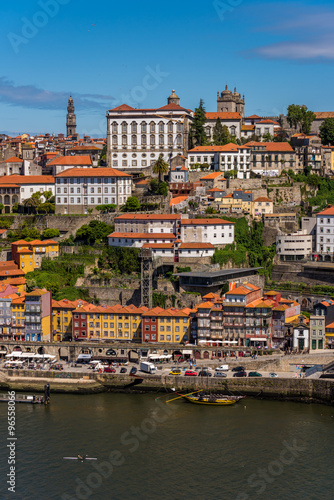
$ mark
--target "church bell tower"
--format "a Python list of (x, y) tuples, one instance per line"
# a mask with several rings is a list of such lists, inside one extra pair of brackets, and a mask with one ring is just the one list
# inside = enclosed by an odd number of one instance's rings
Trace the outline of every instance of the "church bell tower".
[(71, 95), (68, 101), (67, 112), (66, 129), (66, 133), (67, 137), (75, 135), (77, 135), (76, 128), (76, 118), (74, 105), (72, 96)]

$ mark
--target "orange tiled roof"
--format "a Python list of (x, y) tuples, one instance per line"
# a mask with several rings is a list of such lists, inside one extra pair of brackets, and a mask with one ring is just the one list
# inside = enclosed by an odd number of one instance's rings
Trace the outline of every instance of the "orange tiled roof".
[(216, 248), (210, 243), (197, 243), (193, 242), (195, 243), (182, 243), (180, 246), (181, 249), (212, 249)]
[(254, 202), (271, 202), (273, 201), (266, 197), (259, 197), (255, 199)]
[(108, 234), (108, 238), (120, 238), (137, 239), (141, 239), (148, 240), (155, 239), (172, 240), (177, 239), (175, 235), (171, 233), (141, 233), (121, 232), (115, 232), (109, 235)]
[(317, 216), (320, 215), (320, 216), (323, 215), (334, 215), (334, 205), (330, 206), (322, 211), (316, 214)]
[(245, 284), (247, 285), (241, 285), (234, 289), (226, 293), (225, 295), (246, 295), (254, 291), (259, 290), (260, 290), (260, 288), (256, 286), (249, 283)]
[(92, 165), (91, 159), (90, 155), (77, 155), (73, 156), (61, 156), (56, 158), (52, 160), (47, 164), (48, 166), (57, 165)]
[(181, 215), (179, 214), (138, 214), (130, 213), (128, 214), (123, 214), (117, 217), (115, 217), (115, 221), (122, 220), (177, 220), (181, 219)]
[(14, 163), (23, 162), (23, 160), (17, 157), (13, 156), (13, 157), (8, 158), (10, 159), (5, 160), (5, 163)]
[(206, 115), (207, 120), (217, 120), (218, 118), (221, 120), (232, 120), (230, 119), (237, 120), (241, 120), (241, 116), (240, 112), (207, 112)]
[(13, 174), (14, 175), (4, 176), (0, 177), (0, 184), (16, 184), (20, 185), (25, 184), (29, 185), (30, 184), (54, 184), (55, 181), (53, 176), (47, 175), (36, 175), (28, 176)]
[(213, 219), (182, 219), (181, 221), (181, 225), (218, 225), (227, 224), (232, 225), (236, 223), (228, 221), (227, 221), (223, 219), (215, 218), (211, 218)]
[(288, 142), (263, 142), (251, 141), (245, 144), (246, 147), (261, 146), (266, 148), (266, 151), (271, 152), (279, 152), (281, 151), (294, 153), (293, 149)]
[(62, 177), (132, 177), (128, 174), (120, 171), (109, 167), (97, 167), (85, 168), (75, 167), (64, 171), (56, 175), (57, 178)]
[(172, 243), (144, 243), (143, 248), (161, 249), (172, 249), (174, 248), (174, 244)]
[(212, 180), (217, 178), (223, 176), (223, 173), (221, 172), (213, 172), (205, 176), (200, 178), (200, 180)]
[(172, 198), (170, 201), (170, 206), (176, 205), (187, 200), (188, 198), (188, 196), (177, 196), (179, 197)]

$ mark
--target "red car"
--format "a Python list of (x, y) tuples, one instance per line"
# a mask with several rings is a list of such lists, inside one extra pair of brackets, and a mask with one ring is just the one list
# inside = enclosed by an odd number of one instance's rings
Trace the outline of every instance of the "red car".
[(109, 373), (116, 373), (116, 370), (115, 369), (110, 367), (106, 367), (105, 369), (104, 367), (104, 372)]
[(184, 374), (184, 376), (197, 376), (197, 372), (192, 370), (186, 370)]

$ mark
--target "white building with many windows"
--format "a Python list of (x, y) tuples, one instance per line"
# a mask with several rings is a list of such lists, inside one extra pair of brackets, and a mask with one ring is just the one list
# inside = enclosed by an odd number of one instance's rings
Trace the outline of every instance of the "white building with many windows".
[(239, 179), (246, 179), (250, 178), (250, 149), (246, 146), (240, 146), (233, 143), (230, 143), (223, 146), (198, 146), (188, 151), (188, 162), (189, 168), (195, 167), (196, 163), (202, 164), (206, 163), (216, 171), (236, 173), (236, 177)]
[(316, 253), (319, 254), (318, 259), (322, 254), (326, 260), (334, 261), (334, 206), (331, 206), (318, 213), (316, 217), (317, 220), (316, 225)]
[(56, 214), (87, 214), (89, 209), (93, 209), (93, 213), (97, 213), (95, 207), (102, 204), (110, 204), (121, 205), (125, 204), (132, 191), (132, 181), (131, 176), (118, 170), (106, 167), (99, 167), (95, 168), (72, 168), (61, 173), (56, 176)]
[(107, 111), (107, 158), (108, 166), (121, 169), (141, 170), (151, 166), (156, 162), (161, 153), (168, 163), (171, 158), (179, 154), (186, 155), (188, 147), (190, 125), (194, 115), (193, 111), (180, 107), (180, 100), (173, 90), (166, 106), (154, 109), (136, 109), (125, 104)]
[[(170, 244), (174, 242), (178, 242), (184, 244), (200, 244), (198, 243), (212, 244), (216, 246), (224, 246), (234, 242), (234, 223), (217, 218), (209, 219), (189, 219), (178, 214), (125, 214), (115, 218), (115, 232), (108, 236), (109, 246), (125, 246), (141, 248), (145, 244)], [(181, 251), (186, 250), (181, 244)], [(192, 249), (187, 247), (187, 251)]]

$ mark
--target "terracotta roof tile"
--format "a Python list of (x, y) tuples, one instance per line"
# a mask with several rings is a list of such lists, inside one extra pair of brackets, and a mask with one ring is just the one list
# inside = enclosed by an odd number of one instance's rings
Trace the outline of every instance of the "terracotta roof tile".
[(72, 166), (77, 165), (87, 165), (91, 166), (92, 164), (91, 157), (88, 155), (76, 155), (74, 156), (62, 156), (55, 158), (52, 160), (47, 164), (48, 166), (57, 165), (68, 165)]
[(97, 167), (85, 168), (75, 167), (64, 171), (56, 175), (57, 178), (62, 177), (132, 177), (128, 174), (120, 171), (109, 167)]

